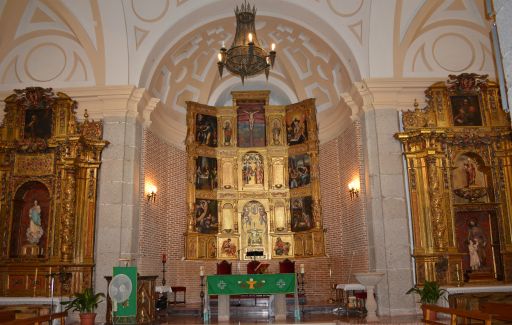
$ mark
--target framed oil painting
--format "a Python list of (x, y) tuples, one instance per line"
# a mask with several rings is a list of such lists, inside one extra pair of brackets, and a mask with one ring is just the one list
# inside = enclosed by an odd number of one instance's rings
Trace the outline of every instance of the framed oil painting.
[(199, 156), (196, 160), (196, 180), (195, 185), (196, 189), (201, 190), (213, 190), (217, 189), (218, 182), (217, 177), (218, 174), (217, 169), (217, 159), (215, 158)]
[(239, 147), (264, 147), (266, 143), (265, 120), (265, 112), (263, 104), (258, 104), (242, 103), (237, 110), (237, 138)]
[(216, 200), (200, 199), (196, 199), (195, 206), (195, 225), (196, 231), (200, 233), (211, 234), (218, 232), (218, 223), (217, 202)]
[(493, 214), (488, 211), (458, 211), (456, 214), (456, 232), (458, 249), (459, 253), (465, 254), (463, 258), (463, 271), (465, 279), (470, 281), (475, 280), (493, 280), (495, 271), (495, 253), (492, 248), (496, 243), (499, 248), (498, 234), (493, 234)]
[(286, 113), (286, 127), (287, 139), (288, 145), (295, 145), (303, 143), (307, 140), (307, 123), (306, 116), (305, 112), (301, 111), (292, 112), (291, 110)]
[(217, 118), (214, 116), (201, 114), (197, 114), (196, 119), (196, 129), (195, 127), (196, 133), (196, 140), (198, 144), (213, 147), (217, 147), (217, 138), (218, 134), (217, 125)]
[(286, 258), (292, 256), (293, 256), (293, 239), (292, 235), (282, 235), (278, 236), (274, 236), (272, 239), (272, 256), (276, 258)]
[(482, 120), (478, 96), (474, 95), (467, 96), (450, 96), (450, 100), (452, 112), (452, 120), (454, 126), (482, 126)]
[(305, 197), (293, 198), (290, 200), (291, 220), (291, 231), (296, 232), (305, 231), (310, 229), (313, 227), (312, 202), (312, 196), (307, 196)]
[(47, 139), (51, 137), (52, 133), (52, 109), (28, 109), (25, 111), (24, 126), (24, 138), (27, 139)]
[(292, 189), (309, 185), (311, 179), (310, 175), (311, 167), (311, 160), (309, 154), (300, 154), (288, 158), (289, 187), (291, 189)]
[(219, 237), (218, 240), (218, 245), (220, 248), (219, 254), (219, 258), (226, 259), (236, 259), (238, 256), (238, 238), (236, 237)]

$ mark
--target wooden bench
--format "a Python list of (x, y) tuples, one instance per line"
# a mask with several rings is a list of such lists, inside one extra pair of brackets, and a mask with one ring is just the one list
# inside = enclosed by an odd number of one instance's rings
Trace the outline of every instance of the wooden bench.
[(446, 314), (450, 315), (450, 325), (457, 325), (459, 319), (463, 319), (465, 321), (462, 323), (467, 324), (468, 319), (480, 320), (486, 325), (491, 325), (493, 317), (492, 315), (478, 311), (469, 311), (458, 309), (441, 307), (436, 305), (423, 304), (421, 307), (425, 316), (423, 320), (426, 324), (447, 325), (442, 322), (438, 322), (432, 317), (432, 313), (427, 311), (432, 311), (438, 313)]
[(59, 320), (61, 325), (65, 325), (65, 319), (67, 316), (67, 312), (60, 312), (62, 313), (58, 313), (50, 315), (46, 315), (28, 318), (11, 320), (10, 321), (2, 322), (2, 325), (38, 325), (46, 323), (47, 324), (52, 324), (53, 319), (54, 320)]
[(510, 303), (496, 302), (485, 302), (480, 305), (480, 310), (485, 313), (492, 314), (493, 318), (504, 321), (512, 321), (512, 304)]

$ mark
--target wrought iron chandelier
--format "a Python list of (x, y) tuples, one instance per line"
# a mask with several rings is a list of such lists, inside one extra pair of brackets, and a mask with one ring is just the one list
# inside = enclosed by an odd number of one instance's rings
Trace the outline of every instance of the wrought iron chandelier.
[(255, 6), (251, 7), (246, 1), (240, 7), (236, 6), (235, 13), (237, 23), (235, 37), (230, 49), (226, 49), (223, 42), (222, 47), (218, 55), (218, 66), (220, 77), (222, 77), (224, 67), (233, 74), (239, 75), (243, 84), (246, 77), (256, 75), (264, 71), (267, 81), (271, 67), (274, 65), (276, 55), (275, 44), (272, 42), (271, 49), (267, 54), (267, 51), (261, 47), (256, 35), (255, 24), (256, 9)]

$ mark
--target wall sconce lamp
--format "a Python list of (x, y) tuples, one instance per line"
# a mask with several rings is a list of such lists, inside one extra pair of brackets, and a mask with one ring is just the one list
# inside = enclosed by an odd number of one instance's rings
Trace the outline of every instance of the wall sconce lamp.
[(146, 194), (148, 202), (153, 202), (153, 204), (156, 200), (157, 187), (151, 184), (149, 184), (147, 190), (146, 189), (147, 194)]
[(350, 199), (353, 200), (353, 199), (358, 197), (360, 189), (358, 188), (360, 187), (358, 178), (357, 180), (356, 178), (355, 180), (351, 181), (348, 185), (349, 190), (348, 191), (350, 195)]

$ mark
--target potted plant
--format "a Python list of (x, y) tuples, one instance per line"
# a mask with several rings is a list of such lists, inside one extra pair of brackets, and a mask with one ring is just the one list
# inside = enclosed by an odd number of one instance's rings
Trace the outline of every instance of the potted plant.
[[(422, 287), (415, 286), (409, 289), (406, 293), (407, 294), (415, 293), (419, 295), (421, 304), (436, 304), (437, 302), (447, 291), (439, 286), (439, 284), (435, 281), (427, 281), (427, 279)], [(436, 319), (436, 312), (430, 311), (429, 310), (430, 316), (428, 319), (432, 320)], [(427, 319), (426, 315), (424, 315), (424, 319)]]
[(97, 293), (95, 294), (92, 288), (86, 288), (83, 293), (76, 293), (74, 299), (65, 302), (61, 302), (61, 304), (66, 306), (65, 309), (67, 311), (71, 309), (80, 313), (80, 319), (82, 325), (93, 325), (95, 321), (96, 313), (94, 312), (98, 305), (98, 304), (102, 302), (101, 298), (106, 296), (102, 293)]

